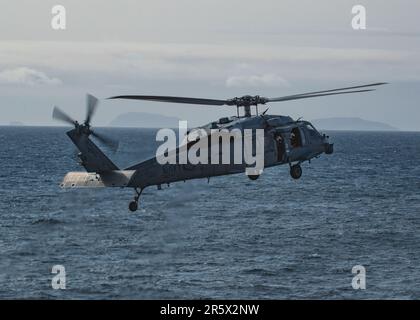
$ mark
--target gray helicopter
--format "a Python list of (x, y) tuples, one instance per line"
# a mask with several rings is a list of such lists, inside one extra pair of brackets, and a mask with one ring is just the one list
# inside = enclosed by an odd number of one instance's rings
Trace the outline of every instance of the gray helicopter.
[[(371, 87), (387, 84), (382, 82), (371, 84), (291, 95), (275, 98), (267, 98), (259, 96), (244, 96), (225, 100), (205, 99), (185, 97), (137, 95), (115, 96), (107, 99), (129, 99), (149, 101), (218, 106), (237, 106), (237, 116), (225, 117), (189, 131), (199, 129), (207, 133), (207, 138), (199, 137), (170, 151), (178, 157), (182, 148), (189, 149), (201, 139), (207, 139), (216, 131), (224, 132), (236, 129), (243, 131), (247, 129), (264, 129), (264, 168), (285, 164), (290, 166), (290, 174), (293, 179), (299, 179), (302, 174), (301, 164), (323, 154), (333, 154), (333, 144), (329, 142), (329, 137), (319, 132), (310, 122), (298, 119), (294, 120), (288, 116), (266, 114), (268, 109), (259, 114), (258, 105), (265, 105), (270, 102), (279, 102), (333, 95), (368, 92), (375, 91)], [(181, 181), (240, 173), (246, 171), (248, 163), (208, 164), (199, 163), (195, 164), (190, 163), (162, 164), (155, 157), (124, 169), (119, 168), (101, 151), (89, 137), (93, 136), (100, 142), (108, 146), (111, 150), (116, 151), (118, 147), (118, 142), (102, 135), (97, 134), (91, 129), (90, 122), (99, 101), (91, 95), (87, 95), (87, 113), (86, 120), (80, 124), (55, 106), (53, 113), (53, 118), (71, 124), (74, 128), (66, 133), (80, 151), (78, 155), (81, 164), (87, 172), (68, 172), (60, 186), (64, 188), (97, 187), (112, 187), (133, 188), (135, 192), (134, 200), (129, 203), (129, 211), (137, 211), (140, 197), (145, 187), (156, 186), (161, 190), (161, 185)], [(250, 180), (256, 180), (261, 174), (248, 174)], [(227, 140), (229, 148), (233, 149), (232, 140)], [(256, 108), (252, 115), (252, 107)]]

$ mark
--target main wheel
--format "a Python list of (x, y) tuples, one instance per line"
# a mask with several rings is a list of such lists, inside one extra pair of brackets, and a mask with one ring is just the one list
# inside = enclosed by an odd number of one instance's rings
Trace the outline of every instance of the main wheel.
[(257, 180), (259, 177), (259, 175), (248, 175), (248, 178), (252, 180)]
[(135, 201), (131, 201), (129, 204), (129, 210), (133, 212), (135, 212), (138, 208), (138, 203)]
[(293, 179), (299, 179), (301, 177), (302, 173), (302, 169), (300, 165), (298, 164), (291, 166), (290, 171), (290, 175), (291, 175)]

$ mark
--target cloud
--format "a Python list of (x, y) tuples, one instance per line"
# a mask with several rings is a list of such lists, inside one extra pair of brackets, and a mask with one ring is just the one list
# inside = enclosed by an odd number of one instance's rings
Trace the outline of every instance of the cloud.
[[(251, 46), (247, 43), (210, 44), (194, 43), (99, 42), (51, 41), (36, 42), (30, 41), (0, 41), (0, 69), (12, 69), (16, 66), (31, 66), (37, 70), (53, 70), (60, 77), (66, 77), (68, 84), (85, 87), (90, 85), (137, 84), (141, 81), (161, 80), (166, 81), (204, 81), (229, 88), (242, 87), (261, 87), (287, 86), (287, 82), (294, 84), (300, 81), (318, 81), (354, 82), (384, 80), (389, 81), (413, 79), (419, 79), (420, 69), (420, 48), (406, 49), (387, 49), (304, 46), (290, 46), (273, 43), (262, 46)], [(61, 81), (44, 75), (37, 75), (34, 80), (28, 75), (30, 83), (40, 83), (48, 84)], [(7, 75), (8, 83), (11, 77), (15, 83), (24, 76), (13, 76)], [(29, 73), (25, 71), (16, 73)]]
[(265, 74), (261, 75), (257, 75), (237, 76), (231, 76), (226, 79), (226, 86), (229, 87), (271, 87), (269, 86), (276, 87), (288, 87), (289, 83), (283, 78), (275, 74)]
[(7, 69), (0, 72), (0, 83), (9, 84), (26, 85), (30, 86), (41, 85), (58, 85), (63, 84), (61, 80), (57, 78), (50, 77), (43, 72), (29, 68), (25, 67), (21, 67), (13, 69)]

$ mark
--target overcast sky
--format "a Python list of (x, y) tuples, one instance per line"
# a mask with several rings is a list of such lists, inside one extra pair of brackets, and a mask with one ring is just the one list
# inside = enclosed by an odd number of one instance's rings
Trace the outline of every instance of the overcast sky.
[[(381, 121), (405, 130), (420, 130), (420, 1), (406, 0), (331, 1), (275, 0), (136, 0), (105, 1), (93, 0), (13, 0), (0, 0), (0, 125), (20, 120), (26, 124), (48, 125), (55, 124), (51, 119), (52, 108), (56, 104), (80, 120), (84, 117), (85, 92), (89, 92), (101, 98), (119, 94), (155, 94), (218, 98), (229, 98), (245, 94), (275, 96), (382, 81), (391, 83), (371, 93), (303, 100), (271, 105), (270, 114), (286, 114), (307, 119), (342, 116)], [(189, 121), (191, 125), (198, 125), (236, 112), (233, 107), (210, 107), (114, 100), (102, 102), (94, 120), (94, 125), (106, 125), (118, 114), (131, 111), (150, 112), (175, 116)], [(67, 30), (53, 30), (51, 26), (51, 8), (57, 4), (64, 5), (67, 15)], [(352, 7), (357, 4), (365, 5), (367, 12), (367, 30), (352, 30)]]

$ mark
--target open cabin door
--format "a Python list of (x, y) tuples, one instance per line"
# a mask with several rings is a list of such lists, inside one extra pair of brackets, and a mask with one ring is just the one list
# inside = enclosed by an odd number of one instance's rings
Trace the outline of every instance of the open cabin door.
[(277, 152), (277, 161), (279, 162), (283, 162), (285, 158), (286, 150), (284, 134), (280, 133), (281, 132), (277, 132), (274, 134), (274, 138)]

